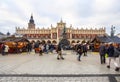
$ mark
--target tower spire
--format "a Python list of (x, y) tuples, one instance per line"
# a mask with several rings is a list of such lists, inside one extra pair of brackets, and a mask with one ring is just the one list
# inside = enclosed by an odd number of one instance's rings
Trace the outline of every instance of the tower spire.
[(35, 29), (34, 18), (33, 20), (33, 15), (32, 13), (28, 24), (28, 28), (31, 29)]
[(32, 13), (29, 21), (29, 23), (33, 23), (34, 24), (33, 14)]

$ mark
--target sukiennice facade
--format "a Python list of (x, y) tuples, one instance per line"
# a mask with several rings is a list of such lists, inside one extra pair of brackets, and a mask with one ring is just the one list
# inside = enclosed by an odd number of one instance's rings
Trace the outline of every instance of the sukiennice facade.
[(86, 29), (82, 28), (76, 28), (76, 29), (71, 25), (68, 27), (66, 27), (66, 23), (62, 21), (62, 18), (57, 24), (55, 27), (51, 25), (50, 27), (46, 29), (44, 28), (36, 28), (34, 21), (33, 16), (31, 15), (28, 25), (28, 26), (29, 27), (25, 28), (16, 27), (16, 32), (17, 34), (21, 34), (29, 40), (31, 41), (34, 40), (34, 41), (38, 40), (42, 41), (40, 40), (48, 41), (48, 40), (52, 42), (55, 41), (58, 43), (61, 38), (62, 33), (65, 27), (66, 29), (65, 28), (66, 32), (67, 38), (70, 42), (75, 41), (75, 42), (79, 41), (83, 41), (83, 40), (87, 41), (92, 39), (97, 36), (104, 36), (106, 33), (106, 31), (104, 27), (97, 29), (96, 27), (95, 29), (91, 28), (90, 29), (84, 28)]

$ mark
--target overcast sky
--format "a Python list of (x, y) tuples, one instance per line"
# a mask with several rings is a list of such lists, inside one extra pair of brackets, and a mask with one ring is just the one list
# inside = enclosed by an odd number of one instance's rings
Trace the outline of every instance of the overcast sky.
[(80, 27), (87, 28), (95, 28), (106, 27), (106, 32), (109, 34), (111, 26), (112, 25), (114, 25), (116, 28), (116, 34), (120, 33), (120, 3), (119, 5), (120, 0), (0, 0), (0, 32), (7, 33), (5, 32), (15, 33), (15, 29), (16, 25), (18, 27), (24, 28), (23, 27), (27, 28), (27, 25), (31, 15), (32, 12), (35, 21), (36, 27), (42, 28), (43, 27), (48, 28), (46, 27), (50, 27), (51, 23), (54, 27), (55, 26), (57, 25), (55, 24), (61, 20), (61, 17), (65, 23), (66, 22), (69, 27), (71, 23), (74, 28), (82, 28)]

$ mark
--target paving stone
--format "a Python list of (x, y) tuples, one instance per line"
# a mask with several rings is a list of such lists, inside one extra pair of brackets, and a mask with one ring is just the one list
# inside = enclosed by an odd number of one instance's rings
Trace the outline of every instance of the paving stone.
[(17, 80), (17, 77), (9, 77), (13, 80)]
[(22, 77), (23, 80), (28, 80), (28, 77)]
[(118, 82), (120, 82), (120, 76), (116, 76), (118, 77), (115, 77), (117, 81)]
[[(26, 78), (29, 80), (34, 80), (34, 77), (28, 77), (30, 78)], [(39, 80), (39, 77), (38, 78)]]
[(23, 77), (17, 77), (17, 80), (23, 80)]
[(17, 82), (17, 80), (12, 80), (12, 82)]

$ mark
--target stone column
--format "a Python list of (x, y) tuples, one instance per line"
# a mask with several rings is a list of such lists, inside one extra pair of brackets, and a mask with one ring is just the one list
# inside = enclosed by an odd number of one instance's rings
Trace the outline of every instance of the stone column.
[(53, 32), (51, 27), (50, 33), (50, 35), (51, 33), (50, 38), (53, 39)]

